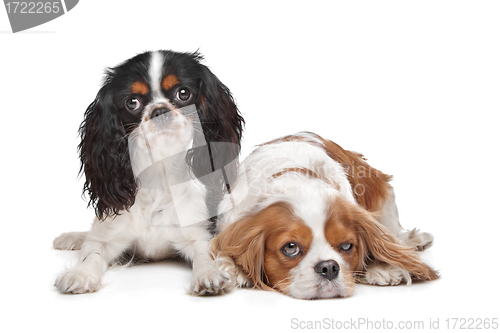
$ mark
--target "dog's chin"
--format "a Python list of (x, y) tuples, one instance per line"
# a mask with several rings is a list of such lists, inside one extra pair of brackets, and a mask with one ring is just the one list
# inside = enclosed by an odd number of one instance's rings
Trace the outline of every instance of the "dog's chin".
[(192, 131), (188, 128), (180, 128), (176, 126), (167, 126), (169, 127), (162, 128), (152, 132), (148, 133), (149, 144), (155, 147), (159, 148), (164, 145), (183, 147), (191, 143), (192, 139)]
[(147, 148), (156, 150), (173, 149), (186, 149), (187, 146), (191, 144), (193, 136), (193, 128), (190, 121), (185, 118), (168, 121), (162, 121), (161, 117), (157, 117), (158, 119), (150, 120), (139, 129), (141, 133), (138, 137), (140, 146), (143, 148)]
[(304, 285), (296, 284), (292, 283), (286, 290), (282, 290), (282, 292), (289, 296), (299, 299), (310, 300), (326, 299), (339, 298), (343, 298), (348, 297), (352, 295), (354, 290), (354, 283), (347, 283), (347, 284), (329, 281), (318, 281), (312, 282), (311, 280), (311, 284)]

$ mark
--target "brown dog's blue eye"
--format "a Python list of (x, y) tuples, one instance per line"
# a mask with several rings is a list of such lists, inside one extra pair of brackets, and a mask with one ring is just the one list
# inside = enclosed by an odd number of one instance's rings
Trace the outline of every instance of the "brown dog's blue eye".
[(350, 251), (352, 249), (353, 245), (354, 244), (349, 243), (345, 243), (340, 246), (340, 250), (346, 252)]
[(184, 102), (189, 100), (191, 96), (191, 92), (189, 90), (185, 88), (182, 88), (178, 90), (176, 96), (177, 99)]
[(281, 250), (286, 256), (291, 257), (296, 257), (301, 251), (300, 247), (296, 244), (291, 242), (284, 245)]
[(136, 98), (130, 98), (125, 102), (125, 106), (129, 111), (134, 112), (140, 109), (141, 107), (141, 102)]

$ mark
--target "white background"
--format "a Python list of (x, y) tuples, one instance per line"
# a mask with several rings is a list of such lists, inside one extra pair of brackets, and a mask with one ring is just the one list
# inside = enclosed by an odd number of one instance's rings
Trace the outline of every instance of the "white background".
[[(496, 1), (267, 1), (263, 2), (165, 1), (86, 1), (82, 1), (69, 13), (49, 23), (12, 35), (5, 10), (0, 10), (0, 93), (1, 123), (0, 138), (2, 190), (1, 241), (1, 326), (9, 327), (8, 332), (46, 329), (52, 332), (99, 332), (109, 329), (124, 332), (210, 331), (235, 332), (285, 332), (308, 321), (367, 319), (374, 324), (422, 321), (427, 329), (431, 320), (439, 320), (440, 329), (446, 329), (446, 318), (500, 318), (497, 301), (499, 296), (498, 227), (499, 150), (498, 115), (500, 108), (500, 4)], [(221, 297), (198, 298), (187, 295), (191, 271), (181, 263), (165, 262), (115, 269), (104, 276), (105, 287), (96, 293), (76, 296), (58, 294), (52, 284), (61, 270), (77, 260), (77, 253), (52, 250), (52, 239), (64, 231), (88, 230), (94, 213), (81, 198), (82, 178), (78, 179), (77, 131), (85, 110), (100, 87), (103, 70), (141, 52), (162, 48), (189, 52), (199, 48), (213, 72), (231, 89), (246, 120), (243, 147), (244, 157), (257, 144), (287, 134), (308, 129), (330, 139), (347, 149), (363, 152), (373, 166), (393, 175), (403, 227), (433, 232), (436, 244), (424, 257), (443, 274), (439, 281), (410, 286), (386, 287), (358, 286), (352, 298), (304, 302), (277, 293), (252, 290), (237, 290)]]

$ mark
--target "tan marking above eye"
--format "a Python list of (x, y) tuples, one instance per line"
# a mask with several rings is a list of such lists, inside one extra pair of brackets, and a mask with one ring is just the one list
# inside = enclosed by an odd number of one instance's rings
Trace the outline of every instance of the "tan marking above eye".
[(132, 93), (137, 94), (145, 95), (148, 94), (149, 90), (148, 86), (144, 83), (139, 81), (137, 81), (132, 84), (131, 89)]
[[(362, 263), (363, 250), (359, 240), (357, 228), (355, 220), (358, 218), (358, 212), (365, 212), (368, 214), (364, 209), (344, 199), (338, 198), (335, 202), (331, 203), (329, 209), (330, 209), (329, 216), (325, 224), (324, 233), (325, 237), (328, 242), (335, 250), (340, 252), (346, 262), (351, 270), (359, 269), (359, 264)], [(347, 243), (353, 244), (349, 251), (341, 251), (340, 246)]]
[(162, 87), (164, 90), (168, 90), (175, 86), (175, 85), (179, 84), (179, 81), (177, 77), (173, 74), (170, 74), (164, 78), (162, 82)]

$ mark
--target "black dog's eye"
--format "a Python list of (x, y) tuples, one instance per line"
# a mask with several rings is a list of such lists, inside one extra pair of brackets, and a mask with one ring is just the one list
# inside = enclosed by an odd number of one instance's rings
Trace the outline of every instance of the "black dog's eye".
[(138, 98), (130, 98), (126, 100), (125, 105), (125, 106), (129, 111), (134, 112), (140, 109), (142, 105)]
[(301, 251), (300, 247), (296, 244), (291, 242), (284, 245), (281, 250), (286, 256), (291, 257), (295, 257), (302, 252)]
[(345, 244), (340, 245), (340, 250), (346, 252), (350, 251), (352, 249), (353, 245), (354, 244), (349, 243), (345, 243)]
[(189, 100), (191, 96), (191, 92), (187, 89), (186, 88), (182, 88), (177, 91), (176, 96), (177, 99), (184, 102)]

